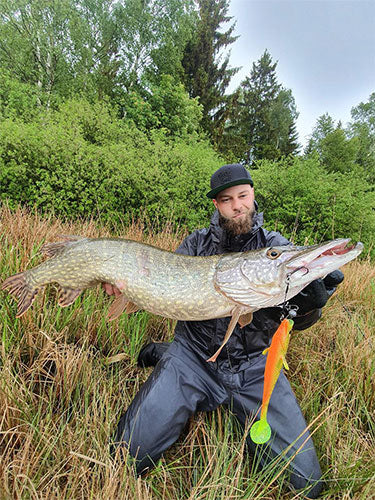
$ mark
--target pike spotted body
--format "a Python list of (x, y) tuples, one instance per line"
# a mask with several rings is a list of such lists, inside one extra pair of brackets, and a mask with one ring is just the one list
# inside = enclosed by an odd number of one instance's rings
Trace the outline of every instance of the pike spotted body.
[(237, 322), (242, 326), (251, 322), (253, 312), (264, 307), (275, 306), (292, 297), (312, 281), (329, 273), (357, 256), (364, 249), (361, 243), (351, 247), (346, 246), (349, 240), (335, 240), (324, 244), (305, 247), (283, 246), (262, 249), (246, 252), (204, 257), (195, 257), (176, 254), (148, 245), (125, 239), (71, 237), (59, 242), (45, 245), (41, 250), (49, 259), (38, 266), (7, 278), (1, 286), (18, 298), (17, 318), (22, 316), (30, 307), (39, 291), (49, 283), (56, 283), (60, 286), (59, 306), (66, 307), (73, 303), (83, 290), (103, 282), (113, 284), (122, 292), (109, 309), (109, 318), (114, 319), (124, 312), (133, 312), (140, 308), (171, 319), (196, 321), (231, 316), (232, 318), (221, 347), (209, 361), (214, 361), (231, 334)]

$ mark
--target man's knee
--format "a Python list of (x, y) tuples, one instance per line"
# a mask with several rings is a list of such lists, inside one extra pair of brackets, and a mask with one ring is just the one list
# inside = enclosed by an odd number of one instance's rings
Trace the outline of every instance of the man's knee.
[(137, 362), (138, 366), (142, 368), (151, 367), (156, 365), (166, 351), (167, 351), (171, 344), (168, 342), (150, 342), (142, 347), (138, 357)]

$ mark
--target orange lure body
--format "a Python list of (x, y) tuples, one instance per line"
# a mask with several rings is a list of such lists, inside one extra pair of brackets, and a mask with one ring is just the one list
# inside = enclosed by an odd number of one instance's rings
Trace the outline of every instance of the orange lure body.
[(283, 366), (288, 370), (288, 366), (285, 357), (288, 348), (290, 335), (289, 334), (293, 326), (293, 321), (288, 319), (284, 319), (273, 336), (271, 344), (262, 354), (268, 353), (265, 369), (263, 394), (260, 419), (259, 421), (254, 423), (250, 430), (250, 436), (254, 442), (259, 444), (269, 441), (271, 434), (271, 430), (267, 420), (267, 414), (270, 398)]

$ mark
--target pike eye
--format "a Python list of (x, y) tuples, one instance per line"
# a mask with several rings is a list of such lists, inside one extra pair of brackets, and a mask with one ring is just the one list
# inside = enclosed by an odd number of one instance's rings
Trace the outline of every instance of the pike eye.
[(272, 259), (276, 259), (282, 253), (273, 248), (272, 250), (272, 248), (268, 250), (266, 254), (268, 258)]

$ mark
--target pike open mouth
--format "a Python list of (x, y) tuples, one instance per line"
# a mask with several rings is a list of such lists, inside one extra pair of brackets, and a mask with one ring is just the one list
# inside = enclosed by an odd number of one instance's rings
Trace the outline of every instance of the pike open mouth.
[(348, 244), (350, 240), (346, 240), (340, 244), (321, 253), (320, 257), (327, 256), (343, 255), (349, 252), (355, 248), (355, 244), (349, 245)]
[(339, 239), (333, 241), (304, 248), (301, 246), (301, 253), (293, 259), (287, 264), (287, 268), (292, 272), (300, 271), (307, 273), (312, 270), (317, 269), (321, 269), (335, 264), (337, 268), (353, 258), (353, 252), (357, 255), (360, 254), (363, 249), (363, 244), (359, 242), (356, 245), (352, 244), (349, 245), (350, 239)]

